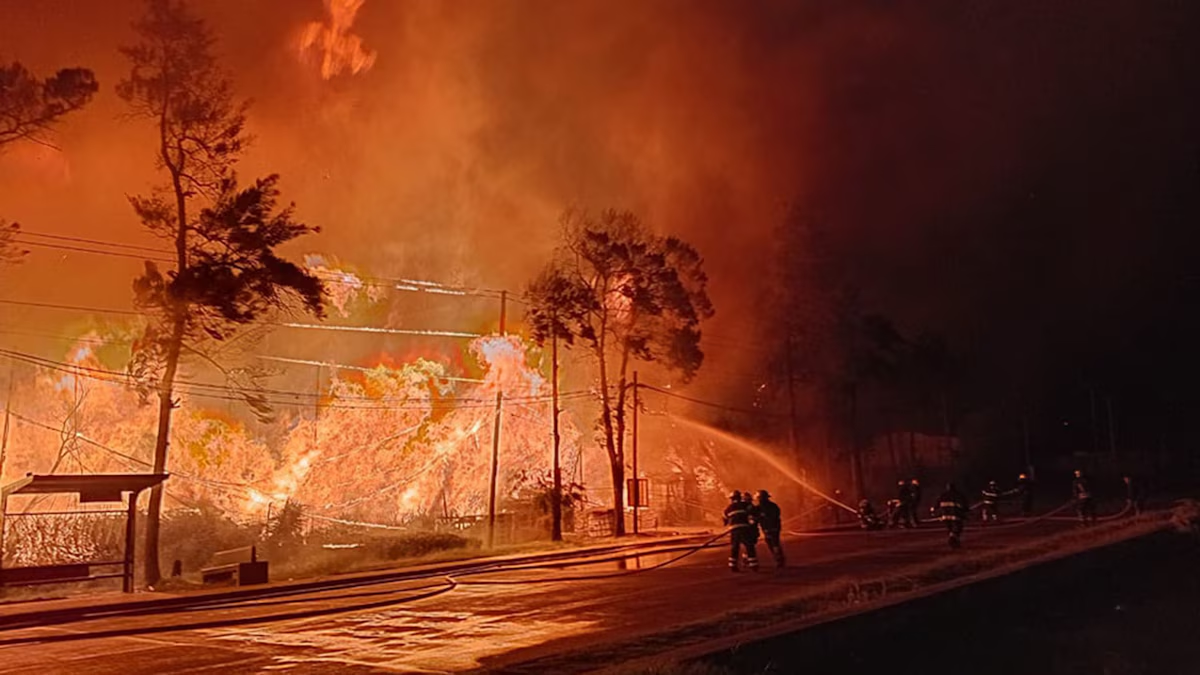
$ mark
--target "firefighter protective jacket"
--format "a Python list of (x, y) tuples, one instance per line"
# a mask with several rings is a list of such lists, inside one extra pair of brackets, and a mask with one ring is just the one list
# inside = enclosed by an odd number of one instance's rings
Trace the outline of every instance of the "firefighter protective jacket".
[(782, 527), (781, 511), (779, 506), (775, 502), (768, 500), (762, 500), (758, 506), (757, 511), (757, 519), (763, 531), (779, 531)]
[(724, 518), (725, 524), (730, 526), (745, 525), (750, 525), (752, 512), (751, 507), (742, 501), (738, 500), (730, 503), (724, 511)]

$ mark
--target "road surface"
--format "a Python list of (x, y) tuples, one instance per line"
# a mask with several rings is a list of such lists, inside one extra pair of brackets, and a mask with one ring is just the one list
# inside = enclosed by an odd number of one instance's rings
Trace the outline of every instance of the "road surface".
[[(764, 546), (759, 546), (763, 567), (761, 572), (733, 574), (726, 568), (727, 546), (717, 545), (657, 569), (646, 569), (681, 554), (651, 552), (619, 561), (588, 559), (574, 564), (398, 581), (248, 600), (226, 600), (160, 610), (117, 611), (98, 616), (80, 615), (0, 621), (0, 673), (121, 673), (266, 672), (311, 673), (495, 671), (521, 673), (580, 671), (621, 658), (621, 647), (599, 648), (645, 637), (685, 623), (717, 619), (730, 612), (801, 595), (835, 582), (876, 577), (902, 567), (935, 561), (950, 554), (940, 528), (913, 531), (858, 532), (794, 535), (784, 538), (790, 567), (775, 571)], [(965, 536), (966, 551), (1001, 549), (1076, 527), (1070, 521), (1048, 520), (984, 531), (970, 527)], [(563, 657), (579, 650), (591, 650), (591, 656)]]

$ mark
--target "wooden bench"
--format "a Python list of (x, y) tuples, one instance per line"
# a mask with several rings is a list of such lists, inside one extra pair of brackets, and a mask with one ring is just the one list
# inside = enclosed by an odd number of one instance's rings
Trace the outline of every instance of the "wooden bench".
[(255, 545), (215, 553), (208, 566), (201, 569), (202, 580), (204, 584), (226, 583), (231, 582), (237, 586), (268, 583), (268, 561), (258, 561)]

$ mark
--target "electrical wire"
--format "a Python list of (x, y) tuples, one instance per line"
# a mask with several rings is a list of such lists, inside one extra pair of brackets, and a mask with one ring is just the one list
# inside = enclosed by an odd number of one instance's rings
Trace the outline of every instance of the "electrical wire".
[[(195, 396), (238, 401), (245, 400), (245, 395), (260, 394), (319, 400), (329, 397), (339, 400), (373, 402), (393, 400), (410, 401), (410, 397), (382, 398), (375, 397), (319, 394), (315, 392), (258, 388), (249, 389), (243, 394), (236, 394), (237, 390), (222, 384), (177, 380), (173, 389)], [(22, 352), (0, 348), (0, 356), (39, 367), (105, 382), (130, 386), (133, 381), (129, 373), (52, 360)], [(434, 397), (425, 402), (403, 405), (388, 404), (368, 405), (362, 404), (342, 405), (335, 403), (320, 403), (321, 408), (368, 410), (423, 410), (441, 403), (451, 403), (458, 407), (469, 408), (473, 407), (488, 408), (494, 406), (494, 398), (490, 396), (474, 396), (470, 397)], [(504, 400), (510, 402), (547, 402), (553, 400), (551, 395), (541, 394), (528, 396), (508, 396)], [(576, 390), (560, 394), (560, 399), (570, 400), (591, 395), (589, 390)], [(265, 402), (283, 405), (297, 405), (297, 402), (263, 396)], [(229, 395), (220, 395), (209, 391), (223, 392)]]
[(778, 418), (788, 418), (789, 415), (759, 410), (748, 409), (731, 406), (692, 397), (677, 393), (673, 391), (646, 384), (639, 384), (638, 387), (644, 389), (678, 399), (713, 408), (750, 415)]

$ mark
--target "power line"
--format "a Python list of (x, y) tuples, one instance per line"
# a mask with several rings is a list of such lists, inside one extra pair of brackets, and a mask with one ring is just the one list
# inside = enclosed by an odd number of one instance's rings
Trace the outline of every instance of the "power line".
[[(355, 366), (332, 362), (327, 362), (281, 357), (265, 355), (256, 355), (258, 359), (291, 364), (321, 367), (325, 367), (334, 370), (348, 370), (360, 372), (376, 372), (379, 366), (373, 367)], [(482, 383), (486, 380), (474, 378), (467, 378), (451, 376), (434, 376), (438, 379), (456, 382), (477, 383)]]
[(133, 340), (113, 339), (108, 339), (84, 335), (74, 336), (61, 334), (49, 333), (11, 329), (0, 329), (0, 334), (33, 337), (71, 342), (77, 342), (98, 345), (129, 345), (133, 344)]
[[(464, 338), (484, 337), (484, 334), (454, 331), (396, 329), (376, 327), (363, 327), (262, 321), (250, 322), (250, 325), (258, 325), (302, 329), (391, 334), (417, 336)], [(70, 311), (103, 313), (130, 316), (152, 316), (147, 313), (134, 310), (123, 310), (107, 308), (5, 299), (0, 299), (0, 304)]]
[(147, 316), (146, 313), (134, 310), (125, 310), (50, 303), (29, 301), (24, 301), (0, 298), (0, 304), (71, 311), (86, 312), (92, 312), (106, 314), (113, 314), (131, 316)]
[(62, 244), (24, 240), (18, 237), (14, 239), (15, 242), (26, 246), (33, 246), (51, 249), (102, 255), (139, 260), (151, 260), (156, 262), (171, 263), (175, 261), (164, 258), (157, 258), (124, 251), (112, 251)]
[(22, 237), (26, 237), (30, 236), (55, 240), (83, 243), (133, 250), (137, 250), (168, 255), (174, 253), (170, 250), (161, 248), (156, 248), (130, 244), (78, 237), (37, 232), (22, 229), (17, 232), (17, 236)]
[[(141, 466), (152, 467), (152, 463), (117, 450), (88, 437), (80, 432), (75, 432), (71, 435), (76, 439), (110, 453), (127, 461)], [(181, 478), (185, 480), (218, 487), (244, 490), (253, 489), (248, 485), (213, 479), (207, 479), (176, 471), (171, 471), (170, 476)], [(11, 416), (34, 427), (62, 434), (63, 430), (35, 420), (15, 411), (10, 411)]]
[[(309, 399), (331, 398), (352, 401), (377, 402), (390, 399), (363, 396), (326, 395), (308, 391), (295, 391), (258, 388), (248, 389), (239, 394), (237, 389), (221, 384), (185, 381), (176, 381), (173, 388), (193, 396), (221, 400), (244, 401), (247, 395), (264, 394)], [(133, 385), (133, 379), (128, 373), (52, 360), (13, 350), (0, 349), (0, 356), (50, 370), (116, 384)], [(494, 404), (491, 397), (433, 397), (415, 405), (339, 405), (335, 403), (321, 403), (322, 409), (379, 410), (423, 410), (441, 403), (452, 403), (457, 408), (491, 408)], [(530, 396), (513, 396), (505, 399), (515, 402), (542, 402), (552, 400), (550, 395), (534, 395)], [(261, 396), (265, 402), (281, 405), (298, 405), (297, 401), (273, 399), (268, 396)], [(583, 396), (591, 393), (585, 390), (579, 390), (559, 395)], [(411, 401), (409, 396), (393, 400)], [(221, 393), (209, 393), (204, 390), (216, 391)]]
[[(171, 264), (178, 261), (172, 257), (153, 257), (136, 254), (132, 252), (152, 253), (168, 256), (174, 255), (171, 250), (103, 240), (23, 230), (17, 232), (17, 241), (22, 244), (64, 250), (160, 262)], [(318, 270), (311, 272), (321, 280), (342, 285), (382, 287), (395, 290), (457, 296), (474, 296), (498, 299), (504, 291), (500, 290), (450, 285), (428, 280), (404, 278), (391, 279), (367, 276), (325, 268), (329, 271)], [(102, 249), (27, 240), (32, 237), (106, 247)], [(105, 249), (119, 249), (114, 251)]]
[(346, 332), (356, 332), (400, 335), (463, 338), (473, 338), (484, 337), (484, 334), (453, 331), (397, 329), (378, 327), (310, 324), (282, 322), (280, 323), (268, 323), (264, 324), (288, 328), (316, 330), (324, 330)]
[(640, 387), (646, 389), (671, 397), (697, 404), (718, 409), (750, 415), (780, 418), (786, 418), (790, 417), (789, 415), (758, 410), (735, 407), (714, 402), (687, 396), (669, 390), (656, 387), (651, 385), (641, 384)]

